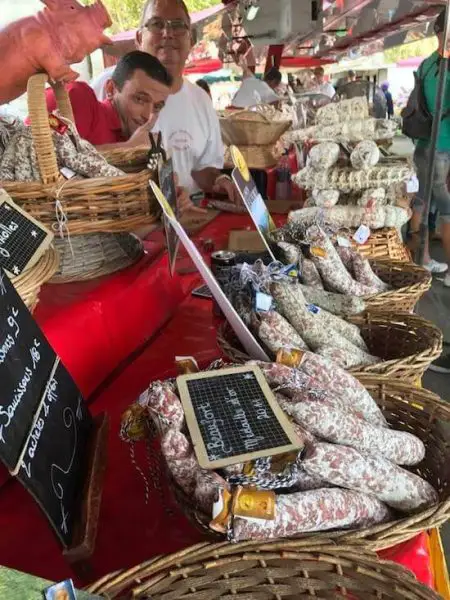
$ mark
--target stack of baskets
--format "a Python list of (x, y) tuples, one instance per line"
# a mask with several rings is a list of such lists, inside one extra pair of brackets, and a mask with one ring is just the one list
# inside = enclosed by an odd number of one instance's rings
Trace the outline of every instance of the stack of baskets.
[(267, 543), (255, 542), (234, 545), (228, 544), (199, 544), (178, 553), (146, 562), (129, 570), (110, 574), (89, 587), (89, 592), (111, 599), (131, 599), (176, 600), (190, 599), (206, 600), (221, 598), (279, 600), (283, 598), (345, 598), (356, 600), (378, 599), (383, 600), (439, 600), (440, 596), (416, 580), (410, 571), (392, 562), (379, 560), (376, 555), (366, 550), (331, 544), (325, 540), (321, 542), (281, 540)]
[[(62, 268), (57, 275), (58, 281), (63, 281), (66, 271), (70, 280), (90, 278), (128, 266), (132, 257), (139, 258), (141, 251), (134, 251), (120, 264), (117, 260), (123, 240), (112, 243), (113, 234), (123, 234), (156, 222), (159, 217), (158, 204), (151, 191), (149, 184), (152, 174), (146, 167), (146, 155), (142, 147), (125, 151), (121, 149), (110, 151), (106, 156), (116, 166), (126, 171), (126, 175), (119, 177), (107, 177), (87, 179), (66, 180), (60, 175), (55, 154), (45, 98), (45, 86), (49, 78), (44, 72), (30, 78), (28, 85), (28, 106), (33, 138), (42, 182), (0, 182), (0, 184), (18, 205), (38, 220), (53, 230), (58, 236), (60, 227), (64, 238), (57, 241), (58, 251), (63, 250)], [(58, 107), (61, 116), (73, 122), (73, 115), (68, 94), (63, 84), (55, 84), (54, 88)], [(103, 260), (93, 260), (91, 254), (101, 247), (103, 248)], [(98, 236), (108, 234), (104, 240)], [(72, 253), (76, 248), (79, 254)], [(83, 240), (74, 238), (82, 236)]]
[(220, 117), (220, 123), (223, 141), (226, 146), (234, 145), (238, 147), (245, 159), (249, 168), (263, 169), (275, 166), (278, 160), (274, 154), (274, 146), (291, 125), (291, 121), (272, 121), (260, 112), (244, 110), (231, 112), (228, 116)]

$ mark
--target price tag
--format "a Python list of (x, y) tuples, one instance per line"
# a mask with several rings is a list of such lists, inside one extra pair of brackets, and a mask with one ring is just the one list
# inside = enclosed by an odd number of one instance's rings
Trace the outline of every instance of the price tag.
[(407, 181), (406, 186), (407, 193), (417, 193), (419, 189), (419, 181), (416, 175), (414, 175)]
[(273, 298), (269, 295), (262, 292), (257, 292), (255, 299), (255, 305), (256, 311), (261, 312), (266, 312), (270, 310), (273, 302)]
[(76, 172), (71, 169), (67, 167), (63, 167), (60, 169), (60, 173), (64, 176), (63, 177), (68, 180), (72, 178), (76, 175)]
[(369, 228), (365, 225), (361, 225), (355, 233), (353, 237), (354, 240), (359, 244), (364, 244), (369, 239), (371, 232)]
[(319, 314), (321, 310), (320, 307), (317, 306), (313, 304), (308, 304), (307, 306), (307, 310), (313, 314)]
[(337, 239), (337, 244), (341, 247), (351, 247), (351, 242), (346, 238), (342, 236), (337, 236), (336, 241)]

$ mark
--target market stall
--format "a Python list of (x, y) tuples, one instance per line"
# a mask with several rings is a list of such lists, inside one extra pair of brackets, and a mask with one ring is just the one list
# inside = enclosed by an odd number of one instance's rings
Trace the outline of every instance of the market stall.
[[(162, 149), (108, 152), (102, 155), (78, 137), (64, 84), (53, 84), (61, 116), (49, 120), (43, 96), (47, 73), (30, 74), (28, 84), (31, 127), (2, 120), (0, 185), (6, 190), (5, 211), (20, 210), (25, 224), (1, 225), (6, 241), (16, 229), (49, 241), (29, 269), (7, 264), (0, 272), (0, 306), (9, 335), (2, 344), (0, 365), (14, 396), (0, 424), (0, 458), (6, 466), (0, 474), (0, 563), (53, 580), (76, 576), (78, 584), (92, 583), (91, 592), (115, 595), (133, 590), (134, 597), (208, 593), (211, 583), (222, 594), (282, 595), (320, 589), (333, 593), (420, 598), (450, 597), (437, 532), (450, 513), (448, 460), (449, 405), (418, 385), (425, 370), (441, 354), (441, 330), (412, 312), (432, 281), (427, 271), (412, 262), (398, 232), (408, 219), (408, 183), (414, 178), (411, 164), (379, 151), (394, 135), (388, 121), (371, 117), (366, 99), (345, 100), (318, 108), (311, 127), (299, 127), (291, 104), (222, 115), (221, 125), (230, 169), (243, 201), (242, 208), (208, 199), (211, 212), (198, 220), (177, 222), (172, 170), (170, 186), (164, 185)], [(247, 168), (272, 169), (294, 141), (301, 141), (304, 164), (295, 178), (307, 205), (268, 212)], [(233, 233), (242, 238), (256, 227), (259, 247), (232, 248)], [(163, 211), (166, 228), (139, 240), (131, 233), (139, 226), (159, 226)], [(191, 292), (202, 283), (201, 271), (218, 305)], [(184, 241), (177, 263), (174, 258), (173, 231)], [(410, 573), (380, 559), (404, 564)], [(63, 180), (60, 171), (69, 169), (75, 174)], [(103, 35), (96, 19), (96, 44)]]

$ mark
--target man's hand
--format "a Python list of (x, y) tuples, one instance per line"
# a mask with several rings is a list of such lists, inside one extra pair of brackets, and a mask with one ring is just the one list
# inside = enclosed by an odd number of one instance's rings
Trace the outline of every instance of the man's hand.
[(233, 181), (227, 176), (223, 175), (218, 176), (213, 187), (213, 191), (214, 193), (227, 195), (230, 202), (237, 206), (242, 203), (241, 197)]
[(155, 123), (155, 119), (152, 119), (147, 122), (136, 130), (126, 143), (127, 147), (146, 146), (150, 147), (149, 135)]
[(179, 181), (178, 175), (174, 172), (174, 179), (176, 187), (177, 197), (177, 206), (179, 213), (179, 218), (187, 214), (206, 214), (207, 210), (196, 206), (192, 201), (189, 196), (186, 190), (182, 187), (178, 185)]

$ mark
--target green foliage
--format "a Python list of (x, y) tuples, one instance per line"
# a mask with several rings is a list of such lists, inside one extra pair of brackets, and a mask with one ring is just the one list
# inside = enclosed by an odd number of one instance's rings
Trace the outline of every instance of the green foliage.
[[(105, 5), (109, 12), (113, 23), (111, 30), (112, 33), (117, 33), (137, 28), (139, 22), (142, 8), (145, 0), (103, 0)], [(188, 8), (189, 12), (194, 12), (202, 10), (218, 4), (221, 0), (185, 0)]]

